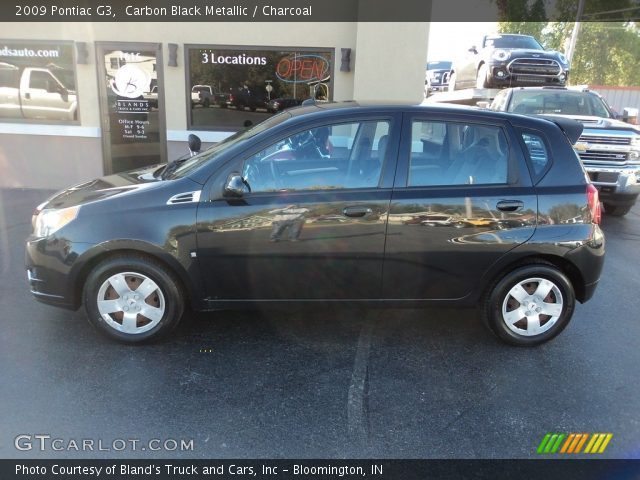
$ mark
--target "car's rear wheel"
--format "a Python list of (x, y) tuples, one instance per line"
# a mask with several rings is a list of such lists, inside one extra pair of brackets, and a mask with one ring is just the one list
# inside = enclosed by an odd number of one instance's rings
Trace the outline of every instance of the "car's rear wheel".
[(575, 293), (570, 281), (561, 271), (549, 264), (533, 264), (520, 267), (507, 274), (492, 287), (485, 298), (482, 307), (482, 316), (489, 328), (504, 342), (518, 346), (535, 346), (550, 340), (559, 334), (569, 323), (575, 307)]
[(607, 203), (603, 203), (604, 210), (606, 214), (613, 216), (623, 216), (627, 214), (631, 209), (633, 205), (614, 205)]
[(179, 322), (184, 310), (184, 304), (179, 284), (172, 274), (156, 261), (138, 255), (128, 255), (110, 258), (104, 261), (91, 271), (86, 280), (83, 297), (85, 307), (90, 323), (103, 333), (110, 337), (126, 343), (138, 343), (161, 337), (173, 329)]
[(476, 88), (480, 89), (487, 88), (488, 86), (488, 68), (486, 64), (482, 64), (479, 68), (477, 72), (476, 84)]
[(456, 73), (454, 72), (452, 72), (449, 78), (448, 88), (447, 86), (448, 91), (455, 91), (456, 87)]

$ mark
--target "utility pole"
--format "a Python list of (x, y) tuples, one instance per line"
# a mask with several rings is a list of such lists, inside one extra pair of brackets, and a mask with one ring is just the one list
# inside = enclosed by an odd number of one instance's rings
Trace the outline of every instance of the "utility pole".
[(575, 51), (575, 48), (580, 27), (580, 21), (583, 14), (584, 8), (585, 0), (579, 0), (579, 4), (576, 19), (572, 33), (568, 50), (566, 53), (566, 57), (571, 65)]

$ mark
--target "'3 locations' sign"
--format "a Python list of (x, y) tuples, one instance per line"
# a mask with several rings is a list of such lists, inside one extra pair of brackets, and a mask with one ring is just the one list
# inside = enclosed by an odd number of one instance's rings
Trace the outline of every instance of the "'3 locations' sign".
[(298, 83), (303, 83), (322, 80), (328, 76), (330, 69), (328, 60), (322, 56), (310, 54), (303, 54), (301, 55), (295, 54), (290, 56), (282, 58), (278, 63), (276, 67), (276, 74), (277, 78), (285, 82)]

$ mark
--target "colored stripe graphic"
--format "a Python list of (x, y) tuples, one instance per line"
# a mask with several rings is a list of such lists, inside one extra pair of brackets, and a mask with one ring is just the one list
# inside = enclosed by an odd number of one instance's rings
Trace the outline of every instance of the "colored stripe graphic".
[(544, 451), (544, 449), (551, 436), (550, 432), (549, 434), (548, 432), (544, 437), (539, 446), (538, 447), (537, 452), (538, 454), (542, 454)]
[(537, 454), (553, 454), (557, 453), (564, 454), (580, 454), (586, 442), (585, 454), (601, 454), (605, 451), (613, 436), (613, 433), (596, 433), (592, 434), (588, 433), (557, 433), (549, 432), (543, 438), (537, 449)]
[(580, 441), (576, 447), (576, 449), (574, 453), (580, 453), (581, 450), (589, 435), (588, 433), (583, 433)]
[(592, 437), (587, 446), (584, 453), (590, 453), (594, 454), (596, 453), (600, 454), (604, 452), (610, 441), (613, 435), (610, 433), (595, 433)]

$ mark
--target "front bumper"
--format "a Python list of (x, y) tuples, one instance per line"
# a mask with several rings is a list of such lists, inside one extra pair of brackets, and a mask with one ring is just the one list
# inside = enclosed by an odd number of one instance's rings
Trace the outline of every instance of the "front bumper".
[(488, 79), (489, 86), (503, 87), (514, 86), (538, 86), (542, 85), (551, 86), (565, 86), (568, 82), (569, 70), (562, 67), (559, 63), (553, 68), (546, 69), (540, 68), (536, 69), (532, 67), (528, 69), (514, 67), (514, 63), (521, 59), (513, 59), (507, 62), (492, 62), (488, 64), (488, 68), (489, 72)]
[(634, 204), (640, 192), (640, 165), (610, 166), (605, 166), (583, 165), (588, 174), (592, 182), (599, 190), (601, 200), (606, 201), (615, 205), (630, 205)]
[(25, 257), (25, 265), (27, 272), (27, 280), (31, 292), (38, 301), (51, 305), (74, 310), (80, 306), (80, 300), (81, 292), (77, 292), (75, 278), (80, 266), (79, 258), (94, 245), (89, 244), (69, 242), (63, 238), (41, 238), (29, 237), (26, 244)]

